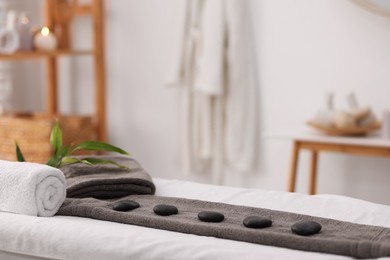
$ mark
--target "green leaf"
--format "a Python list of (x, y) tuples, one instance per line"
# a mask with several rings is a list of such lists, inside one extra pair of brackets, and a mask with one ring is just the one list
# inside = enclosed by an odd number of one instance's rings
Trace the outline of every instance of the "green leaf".
[(129, 154), (125, 151), (119, 148), (114, 146), (107, 143), (95, 141), (85, 141), (75, 146), (72, 152), (78, 150), (83, 150), (102, 151), (114, 152), (127, 155)]
[(59, 126), (58, 120), (55, 120), (51, 133), (50, 138), (50, 143), (54, 151), (55, 156), (56, 155), (61, 151), (62, 147), (62, 132)]
[(58, 163), (58, 157), (55, 155), (53, 155), (48, 161), (46, 164), (49, 166), (54, 167), (58, 167), (56, 166)]
[(123, 169), (130, 171), (131, 170), (127, 167), (114, 161), (110, 160), (104, 160), (99, 158), (93, 157), (88, 157), (81, 160), (86, 161), (94, 165), (99, 164), (111, 164)]
[[(58, 168), (65, 165), (80, 163), (92, 166), (99, 164), (111, 164), (123, 169), (130, 171), (130, 169), (125, 166), (110, 160), (106, 160), (98, 158), (90, 157), (84, 158), (78, 159), (80, 158), (69, 157), (74, 151), (81, 150), (99, 151), (116, 152), (122, 154), (128, 155), (128, 153), (121, 149), (110, 144), (96, 141), (86, 141), (79, 144), (73, 147), (68, 145), (64, 147), (62, 142), (63, 134), (61, 130), (57, 119), (53, 125), (50, 137), (50, 143), (54, 153), (48, 161), (47, 165)], [(24, 158), (17, 144), (16, 145), (16, 150), (18, 161), (24, 161)]]
[(58, 168), (61, 165), (62, 161), (63, 158), (69, 155), (70, 147), (71, 146), (66, 146), (61, 148), (60, 148), (58, 152), (51, 157), (47, 163), (47, 165)]
[(68, 156), (70, 153), (70, 146), (68, 145), (64, 147), (63, 146), (60, 152), (59, 153), (59, 154), (62, 158)]
[(81, 159), (70, 157), (66, 157), (62, 159), (60, 166), (63, 166), (73, 164), (80, 163), (87, 164), (91, 166), (93, 166), (93, 164), (87, 161)]
[(25, 162), (25, 159), (21, 151), (19, 146), (18, 146), (17, 142), (15, 142), (16, 148), (16, 153), (17, 161), (20, 162)]
[(101, 164), (109, 164), (114, 165), (120, 168), (125, 170), (130, 171), (130, 169), (129, 168), (125, 166), (115, 162), (111, 160), (104, 160), (99, 158), (91, 157), (82, 158), (80, 159), (72, 157), (65, 157), (67, 158), (63, 158), (61, 165), (62, 166), (71, 164), (80, 163), (86, 164), (91, 166)]

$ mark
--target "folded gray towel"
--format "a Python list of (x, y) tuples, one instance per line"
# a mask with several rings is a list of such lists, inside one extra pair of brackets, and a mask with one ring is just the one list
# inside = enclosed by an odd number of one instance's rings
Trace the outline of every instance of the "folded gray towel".
[(116, 198), (134, 194), (155, 194), (155, 187), (149, 174), (145, 172), (137, 161), (127, 156), (96, 156), (96, 157), (107, 160), (111, 160), (128, 167), (130, 172), (117, 167), (113, 165), (98, 165), (92, 166), (81, 164), (75, 164), (61, 167), (61, 170), (65, 175), (67, 182), (67, 197), (72, 197), (81, 198), (90, 197), (102, 199)]
[[(80, 199), (67, 199), (57, 214), (62, 215), (85, 217), (173, 231), (221, 238), (294, 249), (350, 256), (358, 258), (372, 258), (390, 256), (390, 229), (381, 227), (355, 224), (341, 221), (298, 214), (265, 209), (186, 199), (161, 197), (146, 195), (132, 195), (120, 199), (107, 201), (90, 198)], [(316, 221), (322, 225), (322, 230), (317, 234), (309, 236), (300, 236), (292, 233), (291, 226), (300, 220)], [(250, 215), (255, 215), (270, 218), (273, 222), (273, 226), (263, 229), (252, 229), (244, 227), (243, 220)], [(225, 218), (221, 223), (211, 223), (201, 222), (197, 216), (200, 211), (216, 211), (224, 214)], [(125, 200), (126, 198), (140, 203), (140, 207), (127, 212), (114, 211), (112, 208), (116, 201)], [(178, 215), (164, 216), (156, 215), (153, 211), (154, 206), (158, 204), (168, 204), (178, 207)]]

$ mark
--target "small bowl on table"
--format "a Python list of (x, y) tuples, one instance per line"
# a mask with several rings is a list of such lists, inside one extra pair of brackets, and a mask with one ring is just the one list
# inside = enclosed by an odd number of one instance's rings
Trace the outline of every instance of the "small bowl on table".
[(376, 131), (381, 128), (381, 123), (378, 121), (368, 126), (360, 127), (353, 127), (341, 129), (334, 127), (325, 126), (317, 123), (313, 121), (308, 121), (307, 124), (308, 125), (313, 128), (325, 134), (333, 136), (364, 136)]

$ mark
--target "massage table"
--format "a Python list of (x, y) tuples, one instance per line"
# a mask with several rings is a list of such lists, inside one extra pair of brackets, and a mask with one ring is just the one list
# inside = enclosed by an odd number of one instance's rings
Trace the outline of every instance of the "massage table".
[[(62, 216), (46, 217), (36, 217), (0, 212), (0, 259), (113, 259), (117, 260), (126, 259), (296, 259), (353, 259), (349, 257), (320, 253), (309, 252), (203, 236), (181, 233), (79, 217)], [(347, 197), (332, 195), (317, 195), (311, 196), (296, 193), (216, 186), (176, 180), (153, 179), (156, 186), (156, 196), (177, 197), (272, 209), (328, 218), (362, 224), (390, 227), (390, 207)]]

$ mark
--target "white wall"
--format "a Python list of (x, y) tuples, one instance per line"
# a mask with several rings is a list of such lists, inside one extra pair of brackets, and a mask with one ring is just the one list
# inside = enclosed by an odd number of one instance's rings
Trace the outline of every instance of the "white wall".
[[(378, 113), (390, 105), (390, 18), (384, 18), (368, 12), (348, 1), (331, 0), (317, 1), (304, 0), (296, 1), (252, 1), (257, 40), (261, 98), (262, 128), (272, 131), (292, 128), (298, 124), (303, 124), (322, 103), (324, 91), (333, 91), (337, 94), (336, 106), (343, 107), (345, 103), (345, 94), (350, 91), (355, 91), (361, 103), (372, 105)], [(390, 181), (390, 159), (385, 159), (325, 154), (320, 156), (318, 192), (341, 194), (390, 204), (387, 185)], [(255, 178), (261, 187), (266, 186), (279, 189), (285, 188), (286, 171), (290, 157), (290, 144), (270, 140), (263, 144), (264, 166), (259, 177)], [(301, 159), (298, 191), (307, 192), (308, 161), (305, 157)]]
[[(361, 103), (372, 105), (377, 113), (390, 106), (390, 18), (381, 17), (362, 9), (349, 0), (251, 0), (259, 81), (261, 130), (274, 131), (301, 126), (321, 104), (325, 91), (334, 91), (337, 96), (336, 105), (343, 108), (346, 94), (350, 91), (356, 92)], [(182, 0), (107, 0), (107, 31), (108, 117), (110, 141), (130, 151), (154, 177), (185, 179), (181, 173), (179, 143), (178, 101), (177, 90), (164, 87), (164, 81), (175, 45), (177, 19)], [(339, 194), (389, 204), (390, 160), (386, 159), (332, 154), (320, 155), (318, 192)], [(230, 185), (282, 190), (286, 190), (291, 146), (288, 141), (260, 140), (259, 170), (242, 176), (230, 172), (226, 184)], [(78, 110), (88, 111), (91, 100), (83, 101), (92, 84), (92, 78), (84, 77), (90, 69), (86, 60), (75, 70), (65, 65), (66, 74), (79, 76), (76, 81), (71, 81), (71, 89), (85, 94), (77, 104)], [(298, 184), (298, 192), (307, 192), (308, 159), (305, 154), (301, 157)], [(65, 100), (64, 110), (76, 110), (69, 99), (73, 96), (65, 88), (62, 92)], [(209, 182), (207, 176), (196, 176), (188, 179)]]

